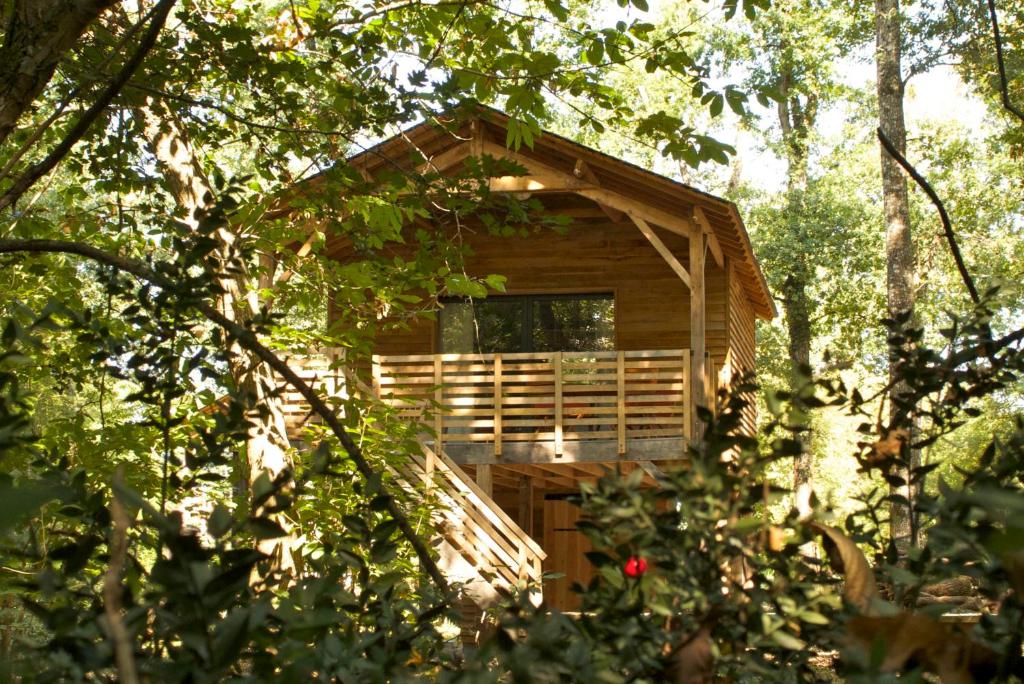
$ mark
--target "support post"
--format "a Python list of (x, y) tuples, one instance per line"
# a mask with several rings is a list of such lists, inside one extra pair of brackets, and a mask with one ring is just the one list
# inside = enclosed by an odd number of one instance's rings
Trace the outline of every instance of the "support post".
[(481, 464), (476, 466), (476, 483), (485, 494), (489, 497), (493, 497), (493, 481), (492, 466), (488, 464)]
[(626, 423), (625, 400), (625, 375), (624, 352), (620, 350), (617, 354), (617, 415), (616, 428), (617, 426), (618, 455), (621, 457), (626, 454)]
[[(683, 391), (684, 414), (683, 425), (683, 432), (685, 439), (693, 440), (693, 417), (692, 384), (691, 379), (692, 373), (691, 354), (689, 350), (683, 350), (682, 365)], [(687, 450), (684, 444), (683, 452), (685, 457)]]
[(500, 458), (502, 454), (502, 433), (503, 429), (502, 422), (502, 358), (500, 354), (495, 354), (493, 363), (494, 385), (493, 401), (494, 407), (494, 422), (493, 426), (494, 436), (494, 453), (496, 458)]
[(702, 436), (702, 425), (696, 410), (697, 405), (706, 405), (706, 392), (705, 388), (706, 368), (705, 358), (706, 348), (705, 325), (705, 260), (707, 237), (701, 230), (695, 230), (691, 233), (689, 250), (690, 262), (690, 335), (691, 389), (690, 396), (692, 421), (691, 428), (691, 437), (694, 442), (699, 442)]
[(375, 397), (380, 398), (381, 396), (381, 374), (380, 357), (377, 355), (373, 355), (371, 361), (372, 386)]
[(562, 352), (556, 352), (553, 357), (553, 363), (555, 403), (554, 409), (555, 413), (554, 418), (554, 446), (556, 458), (562, 456), (563, 452), (563, 416), (564, 412), (563, 397), (562, 356)]
[(529, 536), (533, 537), (533, 500), (534, 496), (533, 481), (531, 477), (525, 475), (520, 478), (519, 485), (518, 510), (517, 523), (522, 530)]
[(435, 390), (434, 397), (435, 403), (434, 426), (436, 435), (435, 442), (435, 449), (438, 453), (442, 450), (443, 416), (443, 362), (440, 355), (434, 355), (434, 380)]

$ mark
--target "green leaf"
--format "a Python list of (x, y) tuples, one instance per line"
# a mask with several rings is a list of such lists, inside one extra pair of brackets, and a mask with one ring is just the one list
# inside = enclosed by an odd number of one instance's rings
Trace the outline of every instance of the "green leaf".
[(218, 504), (213, 510), (207, 524), (207, 529), (211, 536), (218, 539), (224, 535), (231, 527), (234, 521), (230, 511), (222, 504)]
[(807, 643), (798, 638), (781, 629), (777, 629), (768, 636), (780, 646), (784, 648), (796, 651), (800, 651), (807, 648)]
[(3, 503), (0, 507), (0, 532), (3, 532), (35, 513), (47, 503), (53, 500), (67, 496), (70, 492), (65, 488), (42, 482), (28, 482), (16, 485), (12, 483), (0, 481), (0, 499)]
[(261, 540), (279, 538), (287, 535), (287, 533), (280, 524), (275, 521), (265, 517), (251, 518), (248, 523), (250, 529), (255, 537)]

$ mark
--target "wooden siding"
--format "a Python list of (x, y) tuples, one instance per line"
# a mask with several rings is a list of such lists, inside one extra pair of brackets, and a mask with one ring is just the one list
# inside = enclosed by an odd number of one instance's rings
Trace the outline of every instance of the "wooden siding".
[(592, 550), (592, 546), (588, 538), (575, 529), (581, 515), (580, 508), (564, 499), (546, 499), (544, 503), (544, 540), (549, 553), (544, 562), (544, 572), (564, 574), (561, 578), (548, 580), (544, 585), (544, 598), (547, 605), (563, 611), (579, 610), (580, 598), (572, 589), (572, 585), (577, 582), (586, 587), (593, 575), (593, 566), (584, 554)]
[[(532, 147), (519, 150), (518, 155), (537, 160), (566, 174), (574, 174), (578, 161), (583, 160), (594, 178), (602, 187), (682, 217), (690, 216), (694, 206), (703, 209), (726, 257), (732, 259), (755, 315), (768, 319), (776, 314), (762, 273), (752, 252), (748, 235), (736, 208), (732, 203), (545, 131)], [(476, 126), (481, 126), (482, 138), (500, 145), (506, 138), (508, 117), (500, 111), (478, 105), (477, 111), (459, 122), (456, 117), (446, 119), (452, 128), (438, 127), (433, 120), (418, 125), (348, 160), (371, 177), (381, 170), (397, 166), (407, 168), (417, 166), (425, 157), (434, 157), (436, 162), (444, 164), (444, 151), (466, 145), (466, 141), (474, 136)]]
[[(737, 279), (732, 277), (728, 310), (729, 318), (729, 348), (732, 365), (731, 371), (734, 378), (755, 370), (756, 353), (755, 340), (755, 316), (749, 304), (744, 291)], [(756, 429), (756, 406), (752, 404), (744, 418), (743, 425), (748, 434), (754, 434)]]
[[(615, 294), (615, 314), (616, 348), (622, 350), (689, 349), (689, 294), (686, 287), (654, 248), (631, 222), (613, 223), (608, 219), (585, 223), (577, 222), (562, 235), (550, 229), (539, 230), (527, 237), (504, 238), (488, 235), (483, 230), (463, 232), (473, 253), (467, 258), (466, 272), (475, 276), (498, 274), (506, 276), (508, 293), (560, 293), (609, 292)], [(706, 270), (706, 322), (707, 349), (718, 365), (724, 363), (728, 347), (729, 331), (727, 318), (728, 280), (726, 273), (711, 261)], [(435, 321), (421, 320), (408, 329), (382, 333), (376, 341), (375, 353), (385, 355), (438, 353)], [(662, 231), (660, 237), (688, 268), (688, 246), (685, 238)], [(334, 256), (345, 259), (344, 250)]]

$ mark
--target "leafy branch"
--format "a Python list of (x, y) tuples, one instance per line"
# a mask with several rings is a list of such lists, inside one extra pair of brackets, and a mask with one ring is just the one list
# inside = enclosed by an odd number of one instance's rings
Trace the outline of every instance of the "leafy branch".
[(148, 29), (141, 39), (135, 51), (124, 64), (115, 78), (81, 116), (51, 152), (19, 176), (0, 198), (0, 211), (12, 205), (37, 181), (56, 167), (84, 135), (119, 93), (142, 64), (146, 57), (155, 45), (158, 37), (176, 0), (161, 0), (155, 8)]
[[(254, 354), (285, 379), (310, 405), (312, 411), (321, 417), (341, 444), (361, 475), (368, 481), (378, 478), (380, 474), (367, 461), (360, 448), (350, 436), (335, 413), (311, 386), (307, 383), (285, 362), (260, 342), (252, 331), (229, 318), (205, 301), (195, 301), (191, 305), (206, 318), (223, 329), (244, 348)], [(85, 243), (59, 240), (29, 239), (0, 239), (0, 253), (53, 253), (74, 254), (132, 275), (164, 290), (174, 291), (175, 283), (143, 262), (110, 253)], [(431, 579), (446, 597), (449, 592), (448, 583), (426, 546), (392, 496), (385, 496), (386, 508), (411, 546)]]

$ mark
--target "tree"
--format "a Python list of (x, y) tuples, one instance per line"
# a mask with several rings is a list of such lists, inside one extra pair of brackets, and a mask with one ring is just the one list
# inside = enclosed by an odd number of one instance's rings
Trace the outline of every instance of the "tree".
[[(326, 345), (344, 347), (354, 363), (370, 349), (375, 329), (431, 313), (439, 296), (484, 292), (498, 279), (469, 280), (460, 272), (460, 247), (444, 232), (470, 213), (491, 214), (490, 229), (508, 234), (529, 224), (537, 204), (461, 192), (494, 172), (486, 160), (445, 188), (437, 173), (391, 159), (391, 172), (369, 179), (343, 161), (365, 141), (430, 116), (457, 125), (469, 100), (500, 101), (514, 118), (508, 145), (530, 145), (549, 109), (541, 91), (593, 98), (610, 117), (630, 118), (630, 109), (601, 83), (608, 67), (639, 59), (704, 84), (684, 49), (652, 42), (645, 22), (633, 19), (601, 27), (557, 2), (513, 12), (501, 5), (471, 1), (362, 6), (339, 2), (238, 3), (222, 0), (85, 3), (54, 2), (4, 4), (4, 63), (18, 66), (0, 94), (5, 126), (0, 142), (0, 203), (5, 237), (0, 248), (17, 272), (74, 273), (99, 289), (84, 301), (73, 287), (29, 292), (28, 311), (7, 329), (8, 360), (27, 353), (41, 377), (58, 367), (50, 346), (63, 340), (84, 360), (75, 377), (108, 401), (109, 375), (127, 388), (115, 401), (137, 409), (137, 453), (148, 457), (143, 498), (129, 483), (87, 480), (94, 464), (44, 451), (55, 427), (37, 423), (20, 388), (10, 394), (10, 447), (27, 467), (3, 486), (33, 493), (9, 520), (45, 506), (68, 543), (55, 548), (16, 534), (26, 572), (59, 567), (59, 586), (39, 610), (56, 652), (70, 639), (104, 668), (115, 662), (126, 678), (124, 629), (138, 636), (150, 676), (167, 676), (164, 643), (182, 643), (182, 672), (240, 672), (235, 650), (267, 636), (266, 603), (272, 595), (290, 594), (274, 620), (296, 620), (309, 572), (331, 585), (323, 600), (360, 609), (371, 621), (336, 619), (353, 635), (352, 658), (372, 658), (377, 638), (386, 640), (391, 665), (402, 662), (453, 597), (412, 521), (424, 513), (382, 474), (416, 446), (405, 428), (373, 402), (353, 396), (344, 406), (333, 404), (297, 378), (274, 352)], [(274, 387), (282, 376), (303, 395), (326, 425), (313, 452), (298, 453), (286, 442)], [(188, 624), (144, 625), (124, 616), (139, 597), (120, 582), (122, 573), (180, 606), (203, 605)], [(669, 118), (651, 116), (646, 135), (697, 161), (721, 157), (722, 146)], [(176, 509), (202, 493), (210, 545), (199, 545)], [(330, 238), (355, 242), (362, 260), (338, 265), (318, 258)], [(203, 567), (220, 591), (209, 605), (195, 584), (176, 584), (184, 567)], [(197, 634), (237, 634), (241, 620), (247, 636), (229, 649), (193, 648)], [(225, 472), (244, 444), (246, 462), (243, 491), (232, 499)], [(331, 291), (339, 314), (325, 330), (302, 325), (298, 310), (322, 321), (325, 291)], [(79, 640), (58, 617), (69, 606), (86, 632), (105, 619), (98, 641)], [(111, 589), (84, 608), (76, 590), (101, 574)], [(397, 262), (386, 247), (405, 240), (417, 243), (415, 259)], [(564, 40), (554, 47), (534, 42), (537, 27), (559, 31)], [(331, 500), (311, 491), (314, 478), (331, 479)], [(110, 425), (84, 417), (90, 432), (109, 438)], [(143, 532), (118, 508), (141, 513)], [(599, 43), (606, 58), (581, 65)], [(415, 230), (424, 219), (437, 222), (439, 232)], [(288, 666), (319, 672), (324, 661), (302, 664)], [(325, 549), (342, 555), (321, 563)]]
[[(823, 264), (822, 251), (831, 239), (831, 219), (820, 222), (823, 217), (812, 205), (817, 201), (810, 197), (811, 163), (820, 141), (816, 131), (819, 113), (836, 105), (845, 95), (838, 63), (861, 38), (860, 15), (841, 2), (801, 2), (798, 7), (776, 7), (762, 13), (743, 31), (718, 30), (717, 48), (726, 66), (746, 71), (745, 87), (770, 94), (775, 102), (762, 95), (762, 106), (774, 105), (777, 129), (749, 117), (745, 125), (761, 134), (769, 145), (775, 146), (786, 163), (785, 200), (774, 223), (779, 225), (769, 234), (759, 234), (770, 284), (775, 290), (784, 312), (789, 362), (788, 390), (795, 396), (803, 394), (810, 372), (816, 320), (821, 314), (822, 303), (812, 294)], [(800, 436), (804, 454), (796, 460), (792, 479), (797, 487), (811, 483), (814, 455), (809, 424)]]
[[(902, 169), (889, 152), (881, 148), (882, 184), (886, 231), (887, 294), (889, 318), (900, 323), (894, 334), (902, 335), (903, 328), (912, 324), (914, 317), (915, 281), (916, 269), (911, 229), (907, 181)], [(906, 133), (903, 110), (904, 80), (901, 68), (900, 8), (898, 0), (876, 0), (876, 56), (879, 129), (902, 155), (906, 155)], [(892, 538), (903, 551), (917, 543), (917, 524), (912, 518), (909, 502), (915, 494), (910, 478), (910, 472), (920, 464), (917, 450), (913, 448), (913, 407), (905, 402), (906, 387), (895, 383), (895, 357), (890, 367), (890, 424), (888, 429), (895, 435), (901, 435), (907, 466), (897, 475), (905, 482), (895, 488), (894, 494), (900, 498), (893, 503), (891, 520)], [(909, 344), (912, 340), (904, 339), (903, 344)]]

